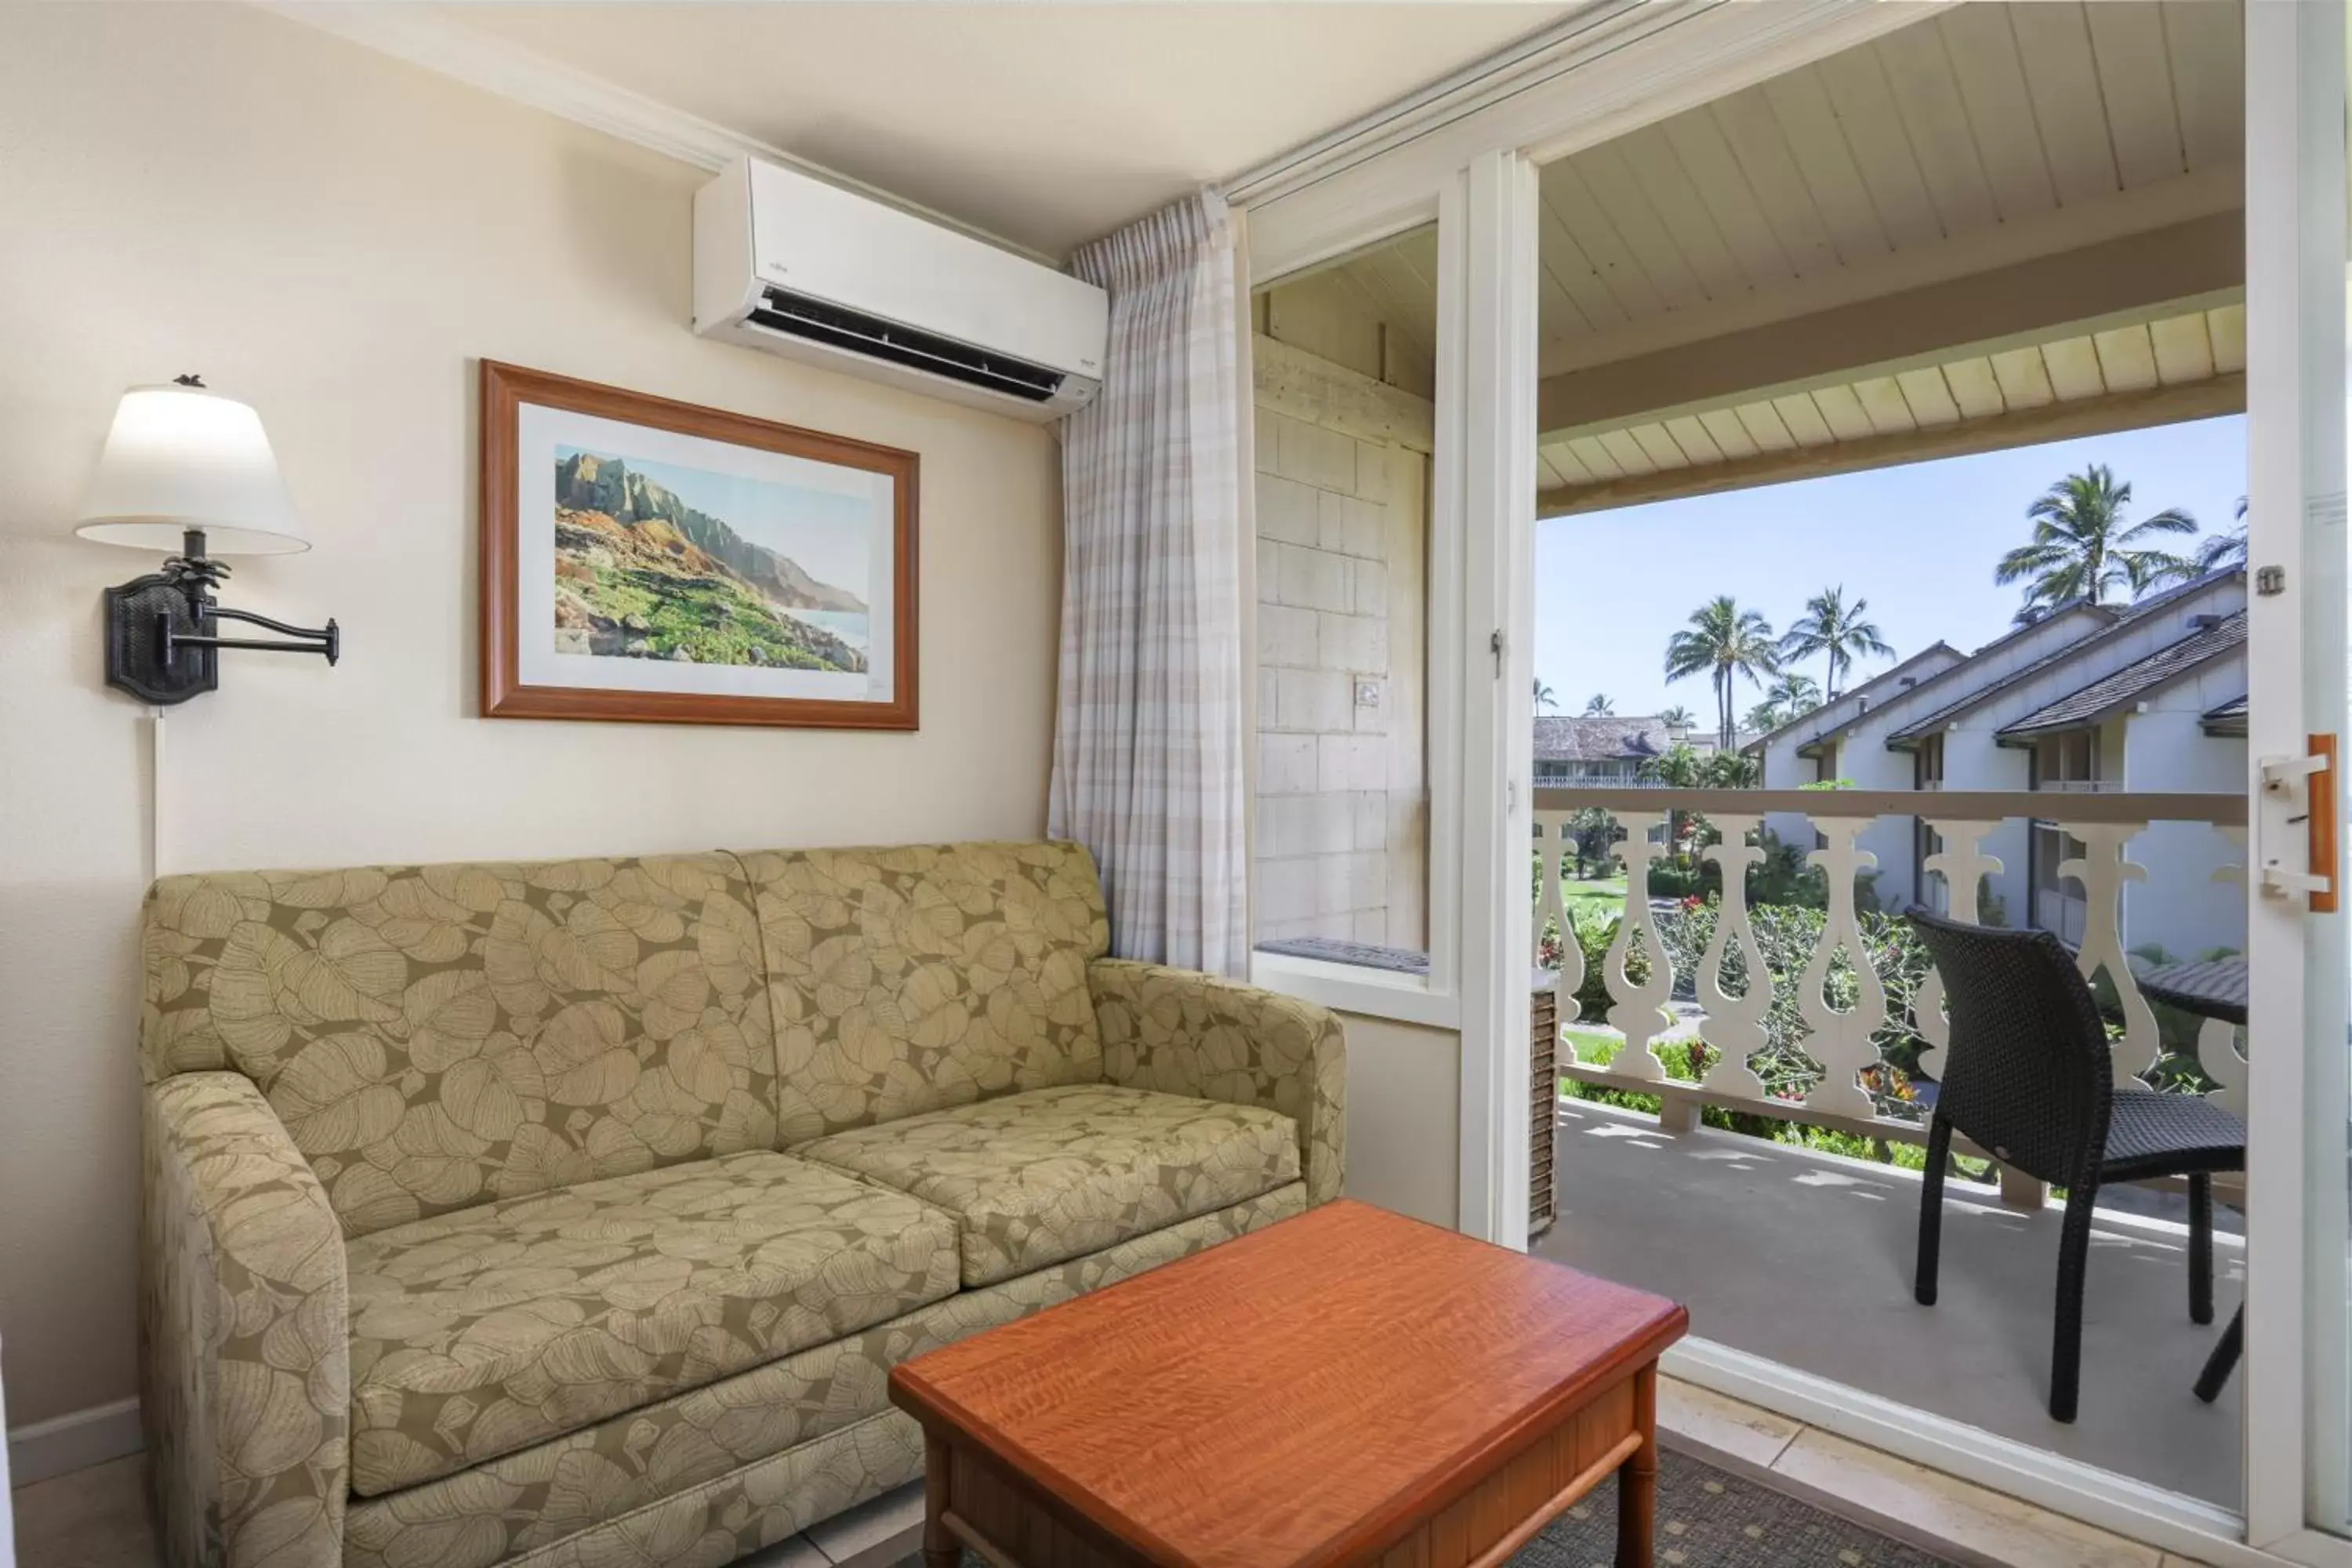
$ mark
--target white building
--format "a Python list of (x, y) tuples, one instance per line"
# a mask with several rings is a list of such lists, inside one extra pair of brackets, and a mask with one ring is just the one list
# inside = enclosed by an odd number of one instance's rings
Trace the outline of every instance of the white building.
[(1639, 773), (1643, 764), (1664, 755), (1673, 746), (1690, 742), (1690, 726), (1667, 724), (1662, 718), (1583, 715), (1538, 716), (1534, 721), (1533, 775), (1537, 787), (1628, 787), (1643, 783)]
[[(1941, 644), (1755, 742), (1766, 787), (1789, 788), (1832, 778), (1874, 790), (2232, 792), (2245, 787), (2244, 573), (2234, 570), (2210, 574), (2126, 607), (2072, 605), (1964, 657)], [(2212, 872), (2237, 854), (2213, 829), (2197, 823), (2157, 823), (2132, 842), (2129, 856), (2147, 875), (2126, 890), (2125, 943), (2187, 956), (2242, 942), (2242, 913), (2232, 892), (2211, 883)], [(1987, 915), (2010, 925), (2041, 925), (2074, 941), (2083, 933), (2082, 889), (2056, 870), (2074, 849), (2053, 826), (2007, 823), (1983, 842), (2003, 868), (1987, 880)], [(1933, 837), (1921, 822), (1886, 819), (1862, 837), (1878, 861), (1874, 891), (1884, 909), (1943, 902), (1942, 880), (1923, 871)], [(1767, 827), (1785, 838), (1810, 835), (1801, 817), (1767, 817)]]

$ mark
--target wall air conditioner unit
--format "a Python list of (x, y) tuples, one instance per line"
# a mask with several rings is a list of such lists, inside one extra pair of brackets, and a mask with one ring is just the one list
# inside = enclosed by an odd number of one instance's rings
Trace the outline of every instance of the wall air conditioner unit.
[(1049, 421), (1087, 404), (1099, 389), (1107, 335), (1108, 298), (1100, 289), (956, 231), (777, 165), (740, 158), (697, 193), (694, 208), (694, 331), (1026, 420)]

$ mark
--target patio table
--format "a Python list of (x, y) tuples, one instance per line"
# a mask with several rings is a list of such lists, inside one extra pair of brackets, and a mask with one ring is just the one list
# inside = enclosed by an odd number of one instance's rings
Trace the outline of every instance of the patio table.
[[(2198, 1016), (2213, 1018), (2242, 1026), (2246, 1023), (2248, 967), (2244, 959), (2234, 958), (2170, 964), (2155, 969), (2138, 977), (2143, 995)], [(2242, 1352), (2243, 1305), (2240, 1304), (2196, 1382), (2194, 1392), (2200, 1400), (2212, 1403), (2226, 1384)]]

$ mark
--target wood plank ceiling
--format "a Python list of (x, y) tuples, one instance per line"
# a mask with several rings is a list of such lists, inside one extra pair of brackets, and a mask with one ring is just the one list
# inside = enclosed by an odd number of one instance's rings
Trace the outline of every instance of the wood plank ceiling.
[[(1885, 332), (1853, 332), (1854, 358), (1784, 378), (1763, 368), (1735, 392), (1694, 376), (1689, 397), (1667, 397), (1673, 353), (1703, 364), (1704, 345), (1802, 317), (1844, 342), (1841, 309), (2138, 236), (2154, 244), (2242, 205), (2242, 26), (2239, 0), (2068, 0), (2037, 5), (1968, 4), (1542, 168), (1540, 358), (1547, 407), (1576, 411), (1543, 430), (1540, 481), (1546, 513), (1741, 482), (1800, 472), (1904, 459), (1902, 437), (1997, 420), (2021, 440), (2032, 412), (2128, 398), (2140, 424), (2215, 411), (2242, 395), (2243, 316), (2235, 278), (2198, 278), (2193, 296), (2158, 300), (2121, 293), (2087, 321), (2040, 321), (2026, 301), (1997, 331), (1979, 310), (1967, 337), (1887, 348)], [(1421, 236), (1425, 258), (1391, 245), (1337, 268), (1393, 323), (1434, 321), (1434, 236)], [(1649, 403), (1608, 409), (1612, 383)], [(1918, 454), (1970, 448), (1947, 435)]]
[(1565, 437), (1538, 447), (1538, 489), (1546, 515), (1905, 461), (2228, 412), (2243, 405), (2244, 306), (2234, 302), (2147, 321), (1789, 392), (1729, 405)]

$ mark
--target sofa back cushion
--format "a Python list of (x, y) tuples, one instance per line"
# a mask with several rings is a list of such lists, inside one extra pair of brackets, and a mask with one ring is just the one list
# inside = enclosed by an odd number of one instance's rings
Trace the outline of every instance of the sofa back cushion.
[(1068, 843), (981, 843), (941, 846), (753, 852), (744, 856), (758, 910), (775, 1017), (782, 1145), (1001, 1094), (1102, 1079), (1101, 1042), (1088, 988), (1087, 963), (1108, 952), (1108, 924), (1095, 865), (1085, 847)]
[(259, 1087), (320, 1179), (348, 1234), (359, 1235), (492, 1200), (777, 1143), (774, 1048), (751, 896), (734, 856), (697, 856), (179, 876), (158, 881), (147, 905), (142, 1069), (150, 1082), (184, 1071), (228, 1068)]

